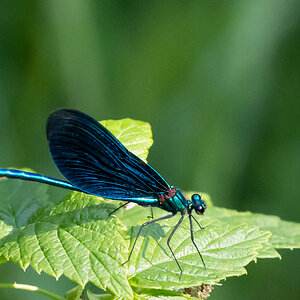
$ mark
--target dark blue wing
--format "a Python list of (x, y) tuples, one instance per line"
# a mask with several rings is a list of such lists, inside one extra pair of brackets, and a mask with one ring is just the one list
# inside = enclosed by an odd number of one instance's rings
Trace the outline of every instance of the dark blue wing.
[(50, 151), (54, 161), (61, 174), (73, 185), (88, 193), (112, 199), (129, 200), (133, 198), (152, 197), (156, 197), (160, 193), (165, 193), (168, 189), (168, 184), (156, 171), (128, 150), (103, 126), (98, 122), (89, 116), (79, 111), (68, 109), (61, 109), (51, 114), (47, 123), (47, 135)]

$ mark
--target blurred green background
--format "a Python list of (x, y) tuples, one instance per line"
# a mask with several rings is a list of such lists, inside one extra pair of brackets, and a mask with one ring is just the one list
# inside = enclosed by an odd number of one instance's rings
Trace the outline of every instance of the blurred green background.
[[(155, 142), (150, 152), (149, 161), (169, 182), (183, 189), (209, 192), (216, 205), (225, 207), (277, 215), (286, 220), (299, 222), (300, 202), (300, 90), (299, 86), (300, 72), (300, 2), (295, 0), (209, 1), (127, 1), (48, 0), (42, 1), (2, 1), (0, 7), (0, 167), (29, 167), (48, 176), (60, 177), (49, 154), (45, 133), (46, 119), (53, 110), (63, 107), (79, 109), (99, 120), (129, 117), (151, 122)], [(251, 263), (247, 268), (249, 274), (240, 278), (230, 278), (220, 287), (216, 287), (210, 299), (299, 299), (300, 291), (299, 279), (300, 251), (282, 250), (282, 260), (259, 260), (257, 264)], [(39, 276), (30, 268), (24, 274), (15, 263), (0, 264), (0, 282), (28, 283), (62, 294), (74, 284), (63, 277), (58, 281), (44, 274)], [(27, 292), (8, 290), (0, 290), (0, 299), (47, 299)], [(67, 192), (50, 187), (52, 201), (58, 200)]]

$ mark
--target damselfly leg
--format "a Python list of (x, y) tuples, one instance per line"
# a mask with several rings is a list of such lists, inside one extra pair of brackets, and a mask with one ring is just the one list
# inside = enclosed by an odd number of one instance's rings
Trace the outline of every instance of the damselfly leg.
[(153, 209), (154, 208), (150, 207), (151, 215), (147, 217), (149, 218), (152, 219), (154, 218), (153, 213)]
[(109, 214), (108, 216), (110, 216), (120, 209), (121, 208), (127, 205), (129, 202), (127, 202), (123, 204), (122, 205), (115, 209), (110, 213)]
[(180, 271), (179, 279), (179, 281), (182, 275), (182, 269), (179, 264), (179, 263), (176, 258), (176, 257), (170, 245), (170, 242), (172, 237), (182, 222), (185, 214), (185, 212), (184, 210), (181, 214), (180, 220), (178, 222), (173, 229), (167, 241), (167, 244), (178, 267)]
[(197, 245), (194, 240), (193, 228), (192, 219), (193, 217), (194, 221), (195, 219), (197, 223), (201, 229), (203, 229), (195, 218), (192, 216), (191, 211), (188, 212), (190, 224), (190, 230), (192, 243), (193, 243), (200, 257), (205, 269), (206, 269), (206, 266), (202, 256), (199, 250)]
[(206, 228), (200, 225), (200, 224), (197, 220), (191, 213), (190, 211), (189, 216), (191, 216), (198, 225), (200, 228), (200, 229), (204, 229)]

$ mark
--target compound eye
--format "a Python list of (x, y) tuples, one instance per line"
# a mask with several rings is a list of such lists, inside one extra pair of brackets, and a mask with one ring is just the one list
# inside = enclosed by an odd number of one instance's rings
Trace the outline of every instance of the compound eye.
[(202, 215), (204, 213), (205, 209), (203, 205), (198, 205), (200, 206), (195, 207), (195, 211), (198, 215)]
[(193, 194), (191, 198), (193, 202), (195, 202), (201, 200), (201, 196), (198, 194)]

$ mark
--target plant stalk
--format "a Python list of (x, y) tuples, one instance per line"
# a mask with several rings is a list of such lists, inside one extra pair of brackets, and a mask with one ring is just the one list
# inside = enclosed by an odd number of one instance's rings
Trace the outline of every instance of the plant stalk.
[(57, 300), (65, 300), (65, 298), (53, 293), (35, 286), (25, 284), (9, 283), (0, 283), (0, 288), (9, 288), (25, 290), (33, 292), (37, 292), (46, 296), (52, 299)]

